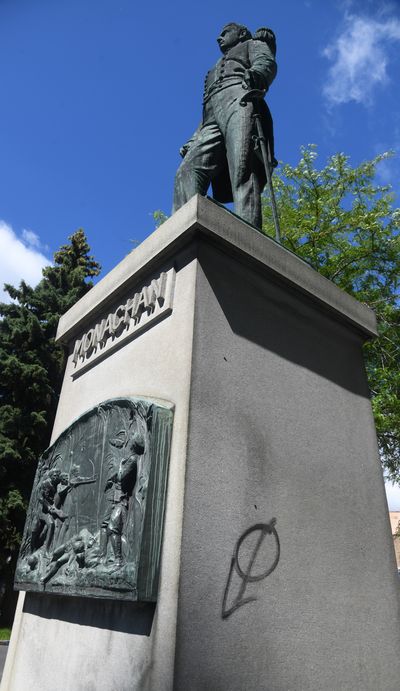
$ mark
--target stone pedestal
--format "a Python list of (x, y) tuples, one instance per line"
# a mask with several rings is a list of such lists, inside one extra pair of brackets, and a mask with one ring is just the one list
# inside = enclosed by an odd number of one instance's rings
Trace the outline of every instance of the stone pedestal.
[[(398, 691), (400, 675), (399, 585), (361, 347), (365, 339), (375, 334), (375, 316), (287, 251), (208, 199), (194, 197), (105, 277), (61, 319), (58, 336), (71, 349), (53, 434), (53, 440), (79, 415), (103, 401), (114, 397), (140, 397), (175, 405), (158, 598), (157, 604), (104, 601), (31, 593), (21, 594), (2, 689), (53, 691), (55, 686), (72, 691), (128, 690), (313, 691), (329, 690)], [(165, 274), (171, 291), (149, 320), (122, 337), (110, 336), (103, 348), (93, 349), (91, 330), (110, 314), (121, 317), (129, 299)]]

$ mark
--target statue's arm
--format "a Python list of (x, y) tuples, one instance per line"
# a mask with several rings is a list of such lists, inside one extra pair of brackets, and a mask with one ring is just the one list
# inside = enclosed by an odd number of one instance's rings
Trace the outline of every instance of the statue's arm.
[(200, 124), (194, 133), (186, 143), (181, 147), (179, 151), (182, 158), (184, 158), (186, 154), (187, 154), (189, 150), (191, 145), (196, 138), (201, 128), (202, 124), (201, 122)]
[(39, 487), (38, 496), (39, 494), (39, 501), (43, 509), (49, 511), (53, 507), (53, 503), (54, 499), (49, 497), (49, 489), (45, 481)]
[(137, 456), (133, 455), (121, 461), (120, 467), (118, 475), (119, 480), (121, 481), (128, 477), (137, 466)]
[(106, 481), (104, 488), (104, 492), (105, 491), (109, 490), (117, 480), (118, 472), (118, 468), (117, 461), (112, 454), (108, 454), (106, 458), (108, 473)]
[(55, 497), (57, 497), (58, 496), (60, 500), (64, 500), (68, 493), (69, 493), (73, 486), (71, 482), (69, 482), (60, 487), (60, 485), (58, 486), (57, 491)]
[(84, 477), (80, 476), (73, 479), (70, 483), (71, 489), (73, 488), (81, 485), (94, 483), (97, 479), (98, 475), (94, 475), (90, 477)]
[(248, 88), (254, 88), (267, 90), (277, 74), (277, 65), (273, 55), (269, 47), (264, 41), (256, 40), (251, 40), (249, 47), (249, 57), (251, 65), (250, 69), (246, 71), (245, 80)]

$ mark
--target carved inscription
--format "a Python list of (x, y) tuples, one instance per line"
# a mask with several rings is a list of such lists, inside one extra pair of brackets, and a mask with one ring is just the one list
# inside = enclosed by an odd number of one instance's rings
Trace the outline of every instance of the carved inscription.
[(99, 357), (109, 353), (123, 341), (128, 338), (138, 334), (152, 324), (171, 313), (172, 308), (175, 271), (171, 269), (167, 272), (163, 272), (156, 278), (119, 304), (116, 308), (97, 322), (80, 337), (75, 341), (72, 358), (75, 372)]
[[(255, 595), (244, 597), (248, 584), (256, 583), (264, 579), (273, 572), (279, 562), (280, 554), (280, 544), (278, 535), (275, 527), (277, 519), (273, 518), (269, 523), (258, 523), (246, 530), (237, 541), (235, 547), (231, 561), (230, 568), (223, 598), (222, 609), (222, 618), (225, 619), (232, 615), (235, 611), (244, 605), (257, 600)], [(272, 536), (272, 550), (268, 556), (268, 563), (260, 567), (264, 569), (258, 573), (253, 573), (260, 550), (267, 536)], [(239, 579), (239, 587), (237, 593), (231, 600), (230, 607), (229, 602), (235, 572)], [(240, 552), (247, 552), (247, 557)]]
[(40, 458), (34, 485), (16, 572), (16, 587), (20, 589), (99, 597), (151, 601), (156, 599), (172, 418), (171, 410), (141, 399), (115, 399), (103, 403), (74, 422)]

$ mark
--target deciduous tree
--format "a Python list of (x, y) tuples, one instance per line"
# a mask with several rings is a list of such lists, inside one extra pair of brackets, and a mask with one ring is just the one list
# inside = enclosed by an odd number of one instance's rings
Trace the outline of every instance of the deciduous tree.
[[(379, 338), (366, 344), (365, 352), (368, 377), (383, 466), (391, 479), (400, 483), (400, 312), (399, 293), (400, 271), (400, 209), (394, 207), (394, 196), (390, 186), (377, 184), (377, 167), (392, 154), (384, 153), (355, 167), (350, 165), (349, 157), (342, 153), (331, 156), (324, 167), (317, 168), (317, 151), (315, 145), (302, 148), (300, 162), (295, 166), (284, 164), (274, 176), (274, 187), (280, 219), (283, 245), (307, 261), (319, 272), (375, 311), (378, 319)], [(265, 233), (274, 237), (271, 209), (267, 193), (263, 207)]]

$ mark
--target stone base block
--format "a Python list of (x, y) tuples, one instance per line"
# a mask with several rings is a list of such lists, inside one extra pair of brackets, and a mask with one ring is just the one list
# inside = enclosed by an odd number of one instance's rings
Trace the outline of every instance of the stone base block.
[[(59, 338), (69, 345), (70, 353), (53, 435), (53, 441), (76, 417), (110, 397), (142, 397), (175, 405), (158, 598), (156, 605), (74, 598), (28, 593), (20, 598), (2, 689), (23, 691), (27, 688), (53, 691), (55, 683), (71, 690), (238, 691), (253, 690), (284, 691), (398, 691), (400, 675), (399, 585), (362, 354), (362, 343), (377, 332), (374, 315), (282, 247), (205, 198), (195, 197), (137, 248), (60, 320)], [(175, 278), (172, 292), (122, 334), (111, 333), (118, 319), (133, 315), (132, 299), (144, 304), (163, 275)], [(93, 347), (93, 333), (109, 318), (104, 342)]]

